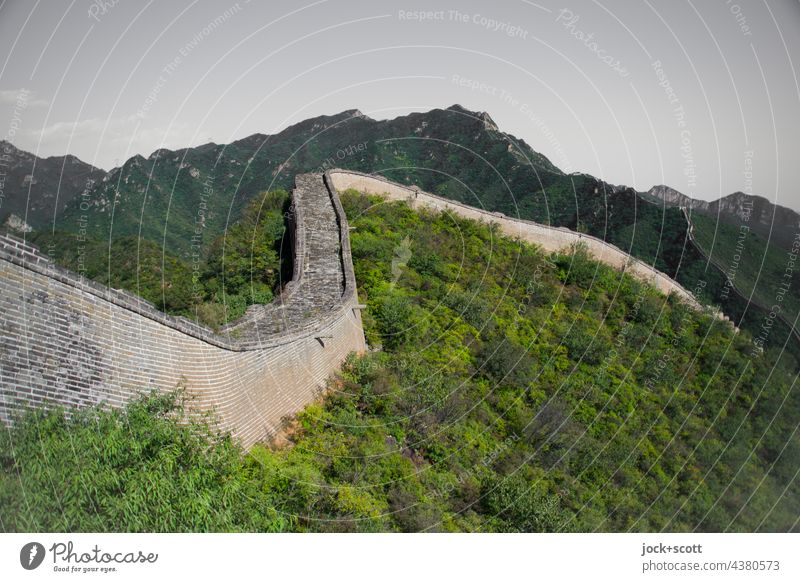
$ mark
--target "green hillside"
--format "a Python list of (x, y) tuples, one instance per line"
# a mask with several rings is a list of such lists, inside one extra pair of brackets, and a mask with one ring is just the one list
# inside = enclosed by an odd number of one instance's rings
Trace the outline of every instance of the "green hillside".
[(737, 227), (726, 222), (718, 221), (704, 214), (697, 213), (692, 216), (695, 240), (704, 251), (724, 272), (728, 273), (734, 286), (746, 297), (767, 308), (778, 305), (782, 316), (793, 322), (800, 311), (800, 265), (796, 254), (769, 243), (746, 226)]
[(258, 445), (245, 455), (225, 438), (209, 436), (201, 419), (190, 423), (170, 397), (153, 397), (122, 412), (78, 415), (68, 422), (59, 414), (41, 414), (0, 435), (0, 499), (2, 528), (8, 531), (254, 531), (797, 531), (800, 510), (798, 417), (800, 397), (793, 387), (797, 362), (784, 350), (754, 351), (747, 332), (735, 333), (731, 325), (687, 306), (588, 258), (580, 249), (558, 257), (501, 236), (485, 225), (448, 215), (415, 212), (405, 205), (349, 192), (342, 199), (351, 225), (353, 258), (371, 353), (350, 360), (323, 402), (307, 407), (280, 450)]
[(529, 195), (564, 175), (545, 158), (520, 141), (509, 151), (510, 136), (501, 133), (477, 114), (455, 107), (378, 122), (353, 111), (305, 120), (273, 136), (258, 134), (225, 145), (211, 144), (175, 151), (160, 149), (146, 159), (137, 155), (109, 173), (95, 188), (69, 206), (59, 219), (59, 227), (70, 231), (86, 228), (93, 237), (104, 239), (133, 234), (164, 243), (166, 249), (178, 255), (187, 255), (197, 223), (201, 225), (203, 239), (207, 243), (223, 232), (227, 224), (236, 219), (248, 200), (265, 189), (290, 188), (295, 174), (340, 166), (365, 171), (386, 170), (387, 176), (404, 181), (410, 181), (454, 197), (465, 195), (451, 175), (478, 189), (487, 204), (511, 211), (515, 202), (498, 182), (496, 170), (513, 179), (516, 197), (529, 209), (539, 205)]
[(52, 228), (54, 223), (67, 206), (74, 201), (84, 192), (88, 194), (91, 189), (104, 178), (105, 172), (70, 155), (43, 158), (17, 148), (5, 140), (0, 140), (0, 224), (4, 224), (9, 216), (14, 215), (33, 228)]

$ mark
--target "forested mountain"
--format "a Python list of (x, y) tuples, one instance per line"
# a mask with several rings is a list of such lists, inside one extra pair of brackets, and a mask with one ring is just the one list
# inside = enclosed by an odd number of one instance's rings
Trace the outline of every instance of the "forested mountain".
[[(766, 291), (751, 295), (746, 289), (730, 288), (726, 253), (733, 255), (729, 248), (702, 249), (689, 238), (687, 220), (677, 205), (693, 205), (712, 217), (717, 211), (733, 224), (743, 205), (751, 206), (755, 247), (772, 248), (760, 235), (771, 209), (776, 210), (772, 241), (777, 244), (793, 240), (792, 211), (771, 206), (762, 199), (734, 195), (712, 204), (684, 200), (678, 192), (661, 186), (643, 194), (623, 186), (613, 186), (587, 174), (565, 174), (523, 141), (499, 130), (487, 113), (472, 112), (457, 105), (377, 122), (355, 110), (304, 120), (274, 135), (256, 134), (226, 145), (210, 144), (174, 151), (160, 149), (146, 158), (137, 155), (110, 172), (79, 200), (73, 199), (55, 225), (62, 230), (84, 233), (100, 241), (133, 235), (155, 242), (184, 262), (193, 251), (207, 258), (221, 235), (238, 220), (249, 201), (264, 191), (291, 187), (295, 173), (341, 167), (371, 172), (479, 207), (587, 233), (603, 238), (678, 280), (687, 288), (698, 290), (701, 300), (716, 304), (741, 327), (756, 333), (770, 317), (769, 291), (781, 283), (765, 270), (760, 284)], [(773, 345), (784, 345), (792, 330), (785, 320), (777, 320), (765, 340)], [(786, 346), (800, 357), (800, 344), (792, 339)], [(797, 295), (800, 279), (793, 278), (788, 291)]]
[[(643, 196), (675, 208), (683, 208), (692, 232), (692, 243), (702, 255), (703, 272), (715, 277), (713, 300), (745, 328), (750, 329), (757, 337), (763, 334), (774, 345), (784, 345), (798, 355), (798, 334), (789, 335), (794, 322), (800, 312), (800, 271), (795, 266), (800, 249), (800, 215), (788, 208), (776, 205), (762, 197), (737, 192), (712, 202), (693, 199), (666, 186), (656, 186)], [(720, 287), (718, 281), (718, 273), (723, 273), (724, 281)], [(776, 322), (773, 330), (772, 319)]]
[(135, 156), (107, 176), (92, 192), (90, 207), (73, 204), (63, 215), (60, 227), (67, 230), (85, 229), (99, 239), (134, 234), (163, 243), (168, 251), (186, 254), (196, 226), (200, 222), (206, 242), (214, 239), (254, 195), (265, 190), (291, 187), (295, 174), (337, 166), (371, 172), (376, 170), (398, 181), (411, 182), (461, 200), (467, 197), (462, 182), (477, 193), (472, 204), (486, 204), (513, 214), (514, 202), (502, 185), (501, 175), (515, 184), (513, 194), (526, 206), (525, 215), (531, 215), (540, 202), (530, 196), (564, 175), (544, 157), (532, 151), (527, 145), (499, 132), (487, 114), (474, 114), (456, 106), (384, 121), (371, 120), (356, 110), (305, 120), (273, 136), (258, 134), (225, 145), (211, 144), (175, 151), (160, 149), (146, 158)]

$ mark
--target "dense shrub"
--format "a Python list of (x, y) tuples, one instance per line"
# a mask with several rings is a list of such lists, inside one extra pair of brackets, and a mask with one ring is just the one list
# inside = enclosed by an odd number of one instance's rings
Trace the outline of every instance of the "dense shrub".
[(247, 478), (246, 461), (239, 447), (227, 436), (217, 434), (207, 418), (197, 418), (187, 413), (181, 393), (152, 394), (130, 403), (124, 411), (85, 410), (68, 416), (60, 409), (30, 413), (19, 421), (13, 430), (0, 432), (0, 503), (3, 529), (7, 531), (114, 531), (137, 532), (225, 531), (281, 531), (291, 527), (291, 520), (277, 512), (269, 495), (260, 489), (257, 482)]

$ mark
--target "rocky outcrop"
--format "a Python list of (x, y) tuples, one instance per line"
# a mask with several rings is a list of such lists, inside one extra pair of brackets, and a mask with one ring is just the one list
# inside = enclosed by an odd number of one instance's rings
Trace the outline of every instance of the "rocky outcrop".
[(686, 208), (705, 210), (708, 206), (708, 202), (694, 199), (677, 191), (670, 187), (665, 185), (658, 185), (653, 187), (646, 193), (651, 197), (661, 201), (669, 206), (688, 207)]

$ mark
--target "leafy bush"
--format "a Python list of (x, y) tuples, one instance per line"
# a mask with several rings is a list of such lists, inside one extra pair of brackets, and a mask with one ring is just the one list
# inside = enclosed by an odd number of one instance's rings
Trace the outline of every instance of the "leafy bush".
[(272, 191), (252, 200), (244, 210), (239, 220), (222, 235), (215, 240), (210, 250), (204, 277), (209, 287), (227, 295), (239, 295), (247, 292), (249, 287), (273, 289), (279, 282), (281, 271), (281, 242), (285, 231), (283, 210), (290, 196), (284, 191)]
[(501, 518), (500, 530), (512, 532), (549, 532), (560, 531), (567, 523), (569, 516), (561, 507), (558, 496), (544, 493), (520, 475), (516, 474), (512, 477), (491, 479), (483, 485), (483, 508), (488, 514)]
[(292, 521), (278, 512), (269, 496), (245, 475), (246, 462), (241, 450), (228, 436), (217, 434), (207, 418), (198, 418), (188, 413), (180, 392), (151, 394), (129, 404), (124, 411), (84, 410), (67, 417), (62, 409), (33, 412), (21, 419), (12, 430), (0, 432), (0, 504), (3, 508), (2, 527), (7, 531), (122, 531), (129, 532), (282, 531), (291, 527)]

